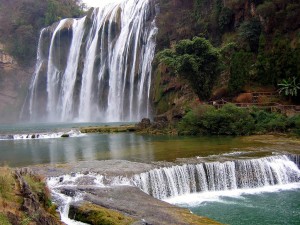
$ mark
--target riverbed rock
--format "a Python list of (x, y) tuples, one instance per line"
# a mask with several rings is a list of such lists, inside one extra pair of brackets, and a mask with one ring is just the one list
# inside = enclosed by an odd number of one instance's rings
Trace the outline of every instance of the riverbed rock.
[(149, 118), (144, 118), (140, 121), (142, 122), (139, 122), (136, 126), (138, 130), (141, 130), (149, 128), (151, 126), (151, 122)]
[[(186, 209), (178, 207), (151, 197), (135, 187), (129, 186), (115, 186), (117, 187), (102, 188), (88, 189), (85, 193), (83, 202), (78, 202), (71, 205), (70, 218), (76, 214), (88, 216), (87, 212), (90, 212), (90, 208), (94, 208), (93, 204), (99, 206), (118, 212), (120, 212), (137, 221), (133, 224), (154, 224), (167, 225), (172, 224), (174, 225), (179, 224), (181, 225), (220, 224), (207, 218), (198, 216), (191, 213)], [(99, 223), (91, 223), (94, 224), (101, 224)], [(91, 207), (86, 207), (88, 205)]]

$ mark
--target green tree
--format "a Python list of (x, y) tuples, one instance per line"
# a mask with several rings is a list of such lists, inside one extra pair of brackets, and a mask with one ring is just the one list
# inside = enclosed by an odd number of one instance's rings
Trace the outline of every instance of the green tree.
[(219, 74), (219, 69), (220, 65), (219, 54), (218, 50), (211, 45), (209, 41), (203, 38), (196, 37), (192, 40), (182, 40), (178, 42), (175, 46), (175, 50), (169, 49), (162, 51), (157, 54), (157, 58), (160, 63), (164, 63), (168, 66), (174, 69), (176, 73), (187, 80), (194, 91), (200, 99), (209, 99), (213, 85), (216, 79)]
[(281, 88), (277, 91), (281, 94), (282, 93), (284, 93), (285, 96), (294, 97), (292, 96), (297, 96), (298, 92), (300, 89), (300, 82), (297, 82), (297, 78), (296, 77), (292, 77), (294, 78), (283, 79), (281, 83), (280, 83), (277, 85)]
[(251, 68), (254, 63), (253, 57), (253, 53), (241, 51), (234, 53), (231, 60), (230, 71), (230, 77), (229, 81), (228, 86), (229, 93), (234, 94), (236, 94), (242, 91), (244, 87), (250, 80), (250, 72), (252, 68)]
[(246, 21), (242, 23), (239, 29), (239, 35), (242, 39), (244, 41), (248, 43), (250, 48), (252, 52), (257, 52), (259, 45), (259, 39), (262, 29), (259, 19), (253, 18), (252, 20)]
[(45, 25), (50, 25), (54, 22), (58, 20), (59, 20), (58, 13), (58, 5), (56, 1), (50, 0), (48, 1), (47, 10), (45, 16)]

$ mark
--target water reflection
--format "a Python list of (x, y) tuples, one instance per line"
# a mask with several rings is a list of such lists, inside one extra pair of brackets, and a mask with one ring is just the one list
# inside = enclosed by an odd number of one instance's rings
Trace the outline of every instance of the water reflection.
[(69, 138), (45, 139), (10, 140), (0, 141), (0, 164), (7, 164), (11, 166), (24, 166), (28, 165), (49, 163), (54, 164), (59, 163), (74, 162), (84, 160), (96, 160), (119, 159), (142, 162), (163, 161), (161, 160), (172, 161), (181, 158), (200, 156), (216, 155), (236, 151), (256, 151), (265, 144), (250, 141), (246, 142), (239, 137), (179, 137), (157, 136), (145, 136), (132, 133), (120, 133), (118, 134), (92, 134), (84, 136)]
[(27, 165), (48, 163), (53, 164), (59, 163), (74, 162), (82, 160), (95, 160), (118, 159), (122, 159), (136, 161), (146, 161), (148, 162), (154, 160), (153, 146), (148, 143), (145, 139), (145, 137), (133, 134), (101, 134), (99, 135), (89, 135), (81, 137), (72, 138), (48, 139), (41, 139), (37, 140), (33, 139), (25, 140), (9, 140), (0, 142), (0, 164), (7, 164), (11, 166), (23, 166)]

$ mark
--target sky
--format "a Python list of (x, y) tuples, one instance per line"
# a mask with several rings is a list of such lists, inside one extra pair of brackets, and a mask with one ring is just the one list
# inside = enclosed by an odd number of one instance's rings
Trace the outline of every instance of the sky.
[(113, 2), (116, 2), (116, 0), (82, 0), (83, 4), (84, 3), (89, 7), (98, 7), (103, 5), (106, 4)]

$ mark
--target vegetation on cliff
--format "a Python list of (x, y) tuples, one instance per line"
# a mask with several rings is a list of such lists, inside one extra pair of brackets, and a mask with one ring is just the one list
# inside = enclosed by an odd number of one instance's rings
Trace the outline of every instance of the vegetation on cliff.
[(217, 50), (211, 45), (209, 41), (203, 38), (196, 37), (191, 40), (186, 39), (180, 41), (175, 45), (174, 49), (166, 49), (162, 51), (157, 54), (157, 58), (161, 64), (163, 63), (173, 69), (175, 73), (180, 75), (187, 80), (194, 91), (200, 99), (209, 99), (211, 92), (211, 90), (218, 75), (219, 71), (219, 54)]
[(36, 56), (36, 52), (39, 34), (41, 28), (48, 26), (57, 21), (64, 18), (75, 17), (79, 17), (83, 15), (83, 6), (79, 0), (6, 0), (2, 0), (0, 3), (0, 40), (6, 47), (6, 51), (16, 59), (20, 63), (24, 65), (34, 62)]
[(270, 112), (252, 107), (254, 108), (240, 108), (232, 104), (227, 104), (223, 107), (217, 110), (215, 107), (207, 105), (201, 105), (187, 113), (178, 125), (178, 133), (184, 135), (240, 135), (258, 134), (274, 132), (291, 132), (300, 135), (300, 115), (296, 115), (290, 118), (279, 113), (275, 112)]
[[(297, 95), (299, 91), (300, 73), (300, 3), (294, 0), (278, 0), (274, 1), (266, 0), (232, 0), (226, 1), (214, 0), (210, 1), (204, 0), (183, 1), (179, 0), (160, 0), (160, 13), (157, 20), (159, 31), (157, 38), (158, 62), (155, 66), (155, 71), (159, 71), (162, 82), (156, 81), (156, 83), (163, 83), (174, 82), (173, 79), (168, 78), (174, 66), (159, 56), (171, 51), (176, 52), (176, 46), (185, 39), (192, 40), (196, 36), (206, 38), (219, 50), (221, 62), (221, 74), (213, 88), (213, 93), (221, 89), (222, 93), (207, 97), (218, 98), (224, 97), (232, 98), (240, 93), (256, 90), (269, 90), (276, 91), (289, 81), (288, 87), (294, 82), (294, 92), (290, 87), (288, 92), (282, 91), (281, 93), (286, 102), (295, 104), (299, 103), (300, 99)], [(176, 101), (168, 97), (168, 102), (173, 102), (162, 114), (173, 108)], [(201, 84), (197, 89), (206, 90), (205, 85)], [(168, 68), (162, 70), (157, 70), (162, 64)], [(179, 77), (184, 76), (184, 72), (177, 70)], [(194, 83), (189, 88), (195, 92)], [(177, 86), (184, 85), (181, 79)], [(165, 101), (163, 95), (160, 101)], [(158, 100), (155, 105), (161, 105)], [(173, 50), (163, 50), (169, 48)], [(202, 71), (204, 67), (200, 67)], [(168, 92), (168, 96), (172, 95)]]

